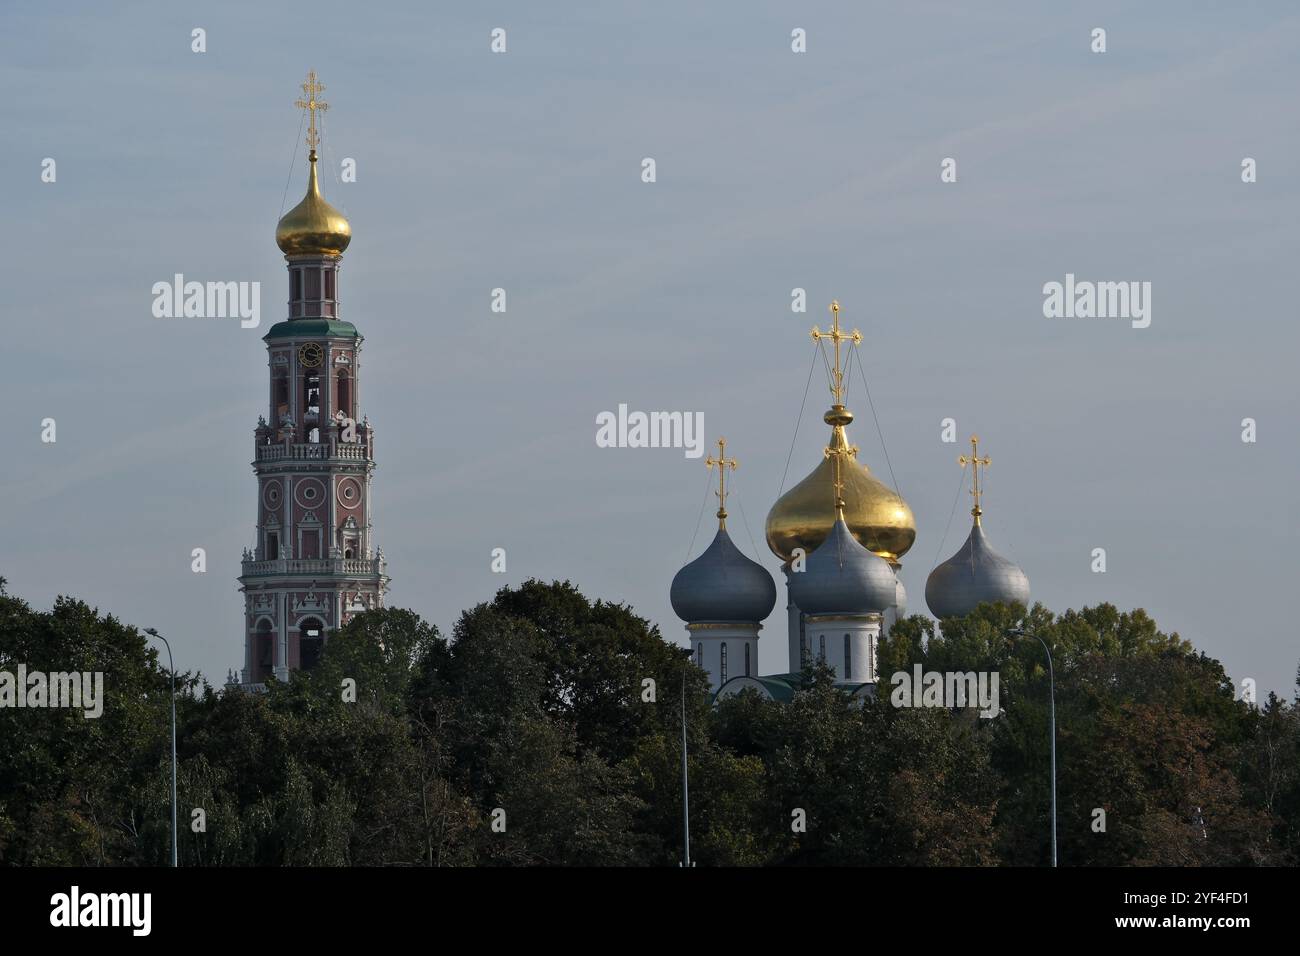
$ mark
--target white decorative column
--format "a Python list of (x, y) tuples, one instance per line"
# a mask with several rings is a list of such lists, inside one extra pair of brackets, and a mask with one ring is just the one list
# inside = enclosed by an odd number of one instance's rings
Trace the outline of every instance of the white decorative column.
[(901, 565), (892, 562), (890, 566), (897, 580), (895, 603), (885, 611), (881, 632), (881, 636), (888, 636), (896, 622), (906, 616), (907, 593), (898, 576), (901, 570)]
[(280, 593), (277, 597), (279, 604), (279, 616), (278, 639), (279, 647), (278, 662), (274, 669), (274, 676), (281, 681), (287, 681), (289, 676), (288, 657), (288, 593)]
[(801, 639), (804, 633), (803, 615), (790, 595), (790, 582), (793, 574), (803, 572), (794, 572), (787, 566), (782, 569), (786, 578), (787, 594), (788, 648), (789, 673), (799, 673), (803, 667), (802, 660)]

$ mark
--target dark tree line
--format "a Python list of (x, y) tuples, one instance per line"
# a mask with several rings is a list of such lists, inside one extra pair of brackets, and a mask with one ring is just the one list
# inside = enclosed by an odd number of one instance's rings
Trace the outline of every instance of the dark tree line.
[[(1052, 644), (1056, 660), (1061, 864), (1066, 865), (1295, 865), (1300, 863), (1300, 708), (1272, 697), (1253, 707), (1239, 700), (1220, 664), (1158, 628), (1144, 612), (1121, 613), (1107, 604), (1055, 617), (1042, 608), (987, 606), (937, 632), (920, 616), (900, 622), (880, 651), (881, 670), (999, 671), (1002, 716), (981, 720), (968, 711), (894, 708), (884, 686), (878, 699), (854, 703), (815, 667), (788, 705), (744, 695), (710, 707), (705, 675), (628, 607), (588, 600), (569, 584), (530, 581), (462, 614), (449, 641), (409, 610), (367, 612), (332, 636), (318, 666), (256, 696), (219, 691), (186, 673), (178, 704), (181, 865), (675, 865), (681, 854), (680, 699), (685, 680), (690, 759), (692, 855), (702, 865), (1042, 865), (1048, 856), (1047, 674), (1040, 645), (1004, 636), (1011, 626), (1025, 626)], [(90, 720), (71, 710), (0, 709), (0, 862), (12, 865), (162, 865), (168, 861), (170, 831), (169, 678), (156, 650), (138, 630), (68, 598), (37, 612), (0, 588), (0, 670), (104, 671), (104, 716)]]

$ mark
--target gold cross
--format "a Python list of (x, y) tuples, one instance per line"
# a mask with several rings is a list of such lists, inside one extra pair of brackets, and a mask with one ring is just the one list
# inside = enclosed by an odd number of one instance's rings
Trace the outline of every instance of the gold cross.
[(991, 464), (991, 460), (987, 455), (982, 458), (978, 457), (978, 436), (971, 435), (972, 455), (968, 457), (964, 455), (959, 457), (959, 464), (964, 468), (967, 464), (971, 464), (973, 468), (972, 485), (971, 493), (974, 498), (974, 506), (971, 513), (975, 519), (975, 523), (979, 525), (982, 512), (980, 505), (980, 499), (982, 492), (982, 488), (980, 480), (980, 468), (986, 468)]
[(299, 108), (308, 110), (309, 122), (309, 128), (307, 136), (307, 145), (314, 152), (319, 143), (319, 138), (316, 126), (316, 111), (328, 111), (328, 104), (316, 98), (317, 94), (323, 92), (325, 88), (322, 84), (318, 83), (314, 71), (309, 71), (306, 82), (300, 85), (306, 98), (296, 100), (294, 105)]
[(812, 340), (819, 342), (822, 338), (830, 338), (834, 345), (834, 361), (831, 388), (835, 405), (843, 405), (843, 370), (840, 349), (841, 342), (851, 341), (857, 346), (863, 339), (862, 333), (856, 329), (849, 332), (841, 332), (839, 321), (840, 306), (837, 300), (833, 300), (830, 307), (833, 317), (833, 324), (830, 331), (823, 332), (815, 325), (811, 331)]
[(725, 507), (727, 493), (725, 481), (726, 470), (729, 466), (733, 471), (738, 467), (738, 461), (733, 458), (729, 459), (725, 457), (726, 438), (720, 437), (717, 442), (719, 449), (719, 457), (715, 459), (711, 456), (706, 459), (706, 466), (711, 470), (716, 464), (719, 468), (719, 489), (714, 493), (718, 496), (720, 505), (717, 514), (721, 529), (725, 529), (725, 521), (727, 514)]

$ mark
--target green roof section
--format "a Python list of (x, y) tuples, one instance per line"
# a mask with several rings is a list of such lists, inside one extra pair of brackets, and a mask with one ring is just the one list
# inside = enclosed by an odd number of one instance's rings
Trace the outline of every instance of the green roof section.
[(360, 334), (352, 323), (339, 320), (319, 318), (295, 319), (282, 321), (272, 326), (263, 339), (302, 337), (319, 337), (326, 336), (350, 338), (359, 338)]
[(775, 675), (756, 678), (768, 691), (776, 701), (783, 703), (790, 703), (793, 699), (794, 695), (799, 688), (800, 684), (798, 680), (792, 680), (783, 675)]
[(730, 684), (737, 681), (752, 681), (762, 686), (772, 699), (781, 703), (788, 703), (792, 701), (795, 693), (799, 688), (801, 681), (801, 675), (778, 675), (760, 676), (752, 675), (743, 677), (739, 676), (732, 678), (715, 693), (714, 700)]
[[(761, 676), (739, 676), (729, 679), (714, 695), (715, 702), (725, 687), (737, 681), (752, 681), (758, 683), (776, 702), (789, 704), (797, 692), (803, 688), (803, 676), (800, 672)], [(838, 689), (852, 696), (862, 692), (866, 687), (873, 695), (877, 685), (869, 683), (837, 681), (833, 685)]]

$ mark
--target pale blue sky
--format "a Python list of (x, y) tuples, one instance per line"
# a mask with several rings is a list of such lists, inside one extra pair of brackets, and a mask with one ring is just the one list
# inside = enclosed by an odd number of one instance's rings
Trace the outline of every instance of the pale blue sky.
[[(724, 4), (154, 4), (6, 4), (0, 15), (0, 281), (5, 291), (3, 404), (9, 424), (0, 487), (9, 509), (0, 541), (0, 574), (37, 607), (66, 592), (173, 638), (179, 663), (219, 680), (242, 659), (239, 553), (253, 542), (252, 430), (265, 401), (264, 331), (281, 316), (286, 277), (273, 238), (300, 123), (292, 104), (308, 68), (326, 83), (325, 194), (352, 219), (341, 285), (344, 315), (366, 335), (360, 403), (379, 433), (373, 521), (394, 579), (390, 597), (448, 630), (461, 610), (526, 577), (570, 578), (591, 596), (626, 601), (681, 640), (666, 595), (697, 524), (705, 467), (677, 451), (597, 449), (595, 414), (618, 407), (699, 411), (740, 460), (732, 534), (748, 552), (779, 489), (811, 355), (807, 331), (834, 296), (866, 337), (861, 353), (898, 481), (920, 529), (903, 571), (913, 611), (923, 611), (924, 578), (965, 536), (964, 500), (943, 543), (962, 447), (940, 443), (940, 420), (950, 415), (992, 455), (985, 508), (989, 539), (1026, 569), (1035, 597), (1057, 611), (1105, 601), (1141, 608), (1262, 688), (1290, 693), (1300, 651), (1286, 599), (1297, 582), (1296, 252), (1300, 15), (1291, 4)], [(262, 282), (263, 324), (152, 318), (150, 286), (179, 272), (198, 279)], [(1153, 324), (1043, 318), (1041, 287), (1065, 277), (1153, 282)], [(816, 379), (786, 487), (817, 464), (826, 391)], [(888, 470), (860, 388), (850, 398), (862, 459), (887, 481)], [(763, 671), (786, 669), (784, 622), (778, 610), (759, 643)], [(306, 175), (300, 148), (286, 205), (300, 197)], [(342, 156), (358, 160), (356, 184), (335, 181)], [(810, 313), (791, 315), (790, 289), (808, 289)], [(509, 53), (489, 53), (489, 30), (508, 30)], [(507, 548), (509, 574), (490, 573), (491, 548)], [(509, 313), (489, 312), (490, 289), (507, 288)], [(1089, 32), (1107, 28), (1109, 53), (1089, 53)], [(939, 162), (955, 156), (960, 181), (940, 184)], [(1240, 183), (1242, 157), (1259, 161), (1259, 183)], [(191, 548), (207, 548), (208, 574), (190, 573)], [(808, 30), (808, 54), (789, 52), (792, 28)], [(57, 418), (58, 444), (39, 442), (43, 417)], [(207, 29), (208, 53), (190, 53), (192, 27)], [(640, 183), (642, 157), (657, 159), (658, 183)], [(1259, 421), (1258, 444), (1239, 441), (1245, 416)], [(1107, 548), (1108, 573), (1090, 572), (1092, 548)], [(58, 183), (39, 182), (45, 156), (58, 160)]]

